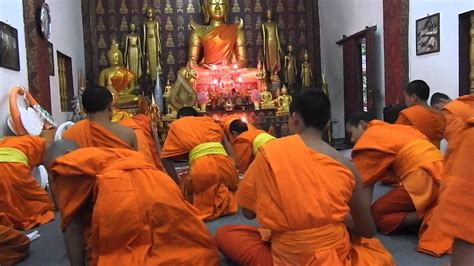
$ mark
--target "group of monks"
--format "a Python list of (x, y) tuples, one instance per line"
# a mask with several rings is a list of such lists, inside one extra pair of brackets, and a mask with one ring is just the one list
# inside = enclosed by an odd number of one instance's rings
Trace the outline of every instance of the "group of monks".
[[(326, 94), (316, 89), (304, 89), (293, 97), (288, 123), (292, 136), (278, 139), (236, 116), (228, 116), (217, 121), (209, 117), (200, 117), (193, 108), (185, 107), (179, 111), (161, 148), (156, 125), (147, 115), (138, 115), (114, 123), (110, 121), (113, 113), (112, 95), (105, 87), (89, 86), (82, 95), (82, 102), (88, 118), (75, 124), (64, 133), (63, 140), (50, 143), (39, 137), (26, 136), (4, 138), (0, 143), (0, 265), (10, 265), (27, 257), (30, 240), (22, 232), (51, 221), (55, 210), (59, 210), (69, 263), (73, 265), (219, 265), (218, 250), (230, 260), (240, 265), (395, 265), (392, 256), (374, 236), (376, 231), (386, 234), (415, 228), (419, 236), (418, 251), (437, 256), (452, 253), (452, 265), (474, 265), (474, 228), (470, 224), (474, 217), (474, 190), (470, 179), (474, 167), (467, 161), (474, 148), (474, 96), (464, 96), (452, 101), (445, 94), (435, 93), (428, 106), (429, 88), (425, 82), (418, 80), (410, 83), (405, 89), (406, 102), (409, 107), (401, 112), (396, 124), (388, 124), (367, 113), (357, 114), (347, 122), (346, 129), (354, 145), (351, 162), (321, 138), (330, 121), (330, 103)], [(229, 225), (219, 228), (213, 238), (203, 222), (238, 213), (239, 206), (244, 217), (257, 220), (259, 226)], [(48, 191), (41, 187), (32, 175), (32, 169), (42, 163), (48, 170), (49, 180)], [(394, 188), (372, 203), (374, 184), (380, 181)], [(185, 176), (178, 176), (174, 163), (186, 161), (190, 168)], [(444, 137), (449, 143), (445, 156), (439, 151), (439, 143)]]

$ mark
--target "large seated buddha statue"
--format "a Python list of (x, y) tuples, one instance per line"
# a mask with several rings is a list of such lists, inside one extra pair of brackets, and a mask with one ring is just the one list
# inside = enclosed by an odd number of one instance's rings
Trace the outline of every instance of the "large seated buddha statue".
[(248, 64), (248, 58), (242, 20), (237, 24), (226, 24), (226, 19), (230, 6), (228, 0), (202, 0), (202, 7), (205, 25), (201, 25), (191, 21), (191, 27), (192, 31), (190, 35), (189, 42), (188, 61), (185, 67), (180, 69), (177, 82), (174, 84), (170, 99), (171, 104), (178, 109), (184, 106), (194, 106), (196, 99), (196, 88), (200, 86), (204, 86), (216, 84), (216, 76), (219, 77), (219, 82), (220, 86), (232, 83), (238, 77), (239, 82), (243, 83), (250, 82), (257, 82), (257, 69), (246, 68)]

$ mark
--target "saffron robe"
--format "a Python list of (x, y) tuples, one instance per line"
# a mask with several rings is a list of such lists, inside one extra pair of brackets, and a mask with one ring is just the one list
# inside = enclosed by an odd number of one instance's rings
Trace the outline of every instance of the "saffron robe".
[(244, 174), (254, 159), (255, 158), (254, 151), (254, 142), (257, 137), (261, 134), (267, 134), (265, 131), (256, 129), (250, 129), (247, 131), (242, 133), (232, 140), (231, 144), (237, 158), (240, 172)]
[(185, 201), (178, 188), (171, 178), (144, 159), (141, 153), (125, 149), (95, 148), (84, 148), (69, 153), (57, 159), (52, 165), (52, 181), (51, 186), (61, 214), (63, 230), (67, 227), (75, 215), (81, 214), (89, 265), (218, 265), (217, 251), (211, 236), (204, 225), (197, 216), (197, 210)]
[(236, 24), (229, 25), (225, 24), (221, 24), (213, 29), (207, 33), (200, 39), (204, 48), (204, 52), (203, 57), (201, 64), (215, 65), (219, 65), (225, 63), (231, 62), (237, 40), (238, 34), (238, 25)]
[[(219, 249), (231, 259), (245, 265), (285, 265), (394, 265), (393, 259), (378, 240), (355, 237), (352, 242), (343, 221), (349, 212), (348, 203), (351, 197), (355, 181), (353, 175), (344, 165), (325, 155), (314, 151), (306, 146), (300, 136), (296, 135), (269, 142), (261, 147), (254, 161), (246, 172), (237, 192), (238, 204), (256, 214), (259, 224), (263, 227), (262, 236), (265, 231), (271, 231), (271, 247), (263, 242), (256, 227), (243, 226), (225, 227), (219, 230), (216, 236)], [(244, 241), (246, 237), (249, 241)]]
[[(465, 123), (464, 130), (461, 131), (461, 141), (459, 146), (448, 160), (452, 160), (452, 166), (449, 170), (445, 172), (445, 177), (442, 184), (442, 191), (439, 207), (435, 210), (434, 219), (434, 225), (440, 228), (440, 230), (455, 238), (474, 244), (474, 227), (471, 225), (474, 220), (474, 207), (472, 203), (474, 202), (474, 185), (473, 181), (474, 171), (474, 166), (472, 162), (472, 156), (474, 148), (474, 116)], [(443, 182), (449, 179), (449, 182)]]
[(417, 129), (422, 133), (438, 148), (440, 147), (440, 141), (444, 138), (444, 134), (446, 123), (443, 114), (432, 109), (419, 105), (415, 105), (401, 111), (397, 120), (395, 123), (402, 125), (408, 125), (412, 126)]
[(4, 213), (0, 213), (0, 265), (12, 265), (28, 256), (28, 253), (30, 241), (26, 235), (19, 231), (13, 229), (13, 225)]
[(152, 163), (156, 166), (156, 168), (163, 171), (164, 169), (156, 145), (155, 141), (152, 134), (151, 121), (149, 117), (145, 115), (142, 114), (131, 117), (122, 120), (118, 123), (129, 128), (133, 129), (136, 135), (138, 144), (138, 151), (143, 153), (146, 159), (150, 159)]
[[(29, 136), (21, 136), (19, 137), (9, 137), (5, 138), (0, 141), (0, 153), (5, 153), (9, 154), (13, 152), (22, 156), (27, 162), (22, 163), (16, 162), (5, 162), (9, 159), (3, 158), (0, 162), (0, 210), (13, 225), (13, 228), (20, 230), (27, 230), (32, 228), (49, 222), (54, 219), (54, 206), (47, 192), (40, 186), (38, 182), (32, 175), (32, 168), (41, 165), (46, 146), (45, 140), (39, 137)], [(9, 152), (8, 149), (15, 149)]]
[[(188, 174), (184, 180), (181, 180), (181, 186), (185, 194), (188, 189), (192, 191), (189, 200), (200, 212), (200, 217), (205, 221), (213, 220), (224, 215), (235, 214), (237, 211), (237, 204), (233, 193), (237, 190), (238, 180), (238, 173), (234, 162), (229, 156), (217, 154), (210, 154), (199, 158), (190, 162), (190, 166)], [(221, 142), (224, 136), (222, 128), (210, 118), (206, 117), (183, 117), (170, 124), (167, 137), (164, 143), (162, 151), (162, 158), (181, 158), (188, 155), (195, 147), (201, 144), (213, 142)]]
[(396, 230), (408, 212), (416, 211), (417, 215), (423, 221), (419, 233), (418, 251), (435, 256), (440, 256), (449, 252), (452, 242), (450, 238), (439, 231), (431, 225), (432, 212), (436, 205), (443, 169), (443, 160), (441, 152), (427, 140), (426, 136), (411, 126), (393, 125), (377, 120), (369, 122), (367, 129), (355, 145), (352, 154), (353, 162), (361, 174), (364, 186), (372, 185), (386, 176), (386, 171), (392, 171), (402, 186), (388, 193), (373, 203), (372, 208), (373, 217), (378, 229), (384, 234), (388, 234)]

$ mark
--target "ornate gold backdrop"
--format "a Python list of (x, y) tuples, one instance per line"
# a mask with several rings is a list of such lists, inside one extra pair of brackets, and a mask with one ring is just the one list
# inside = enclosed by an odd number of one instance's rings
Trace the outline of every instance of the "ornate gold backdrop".
[[(116, 38), (123, 52), (124, 46), (124, 37), (129, 31), (128, 23), (133, 22), (139, 25), (140, 34), (142, 37), (142, 25), (145, 17), (144, 12), (147, 7), (154, 7), (156, 11), (156, 18), (160, 25), (161, 42), (163, 48), (161, 58), (163, 69), (162, 80), (175, 80), (177, 70), (186, 63), (188, 47), (187, 42), (190, 32), (189, 23), (191, 19), (199, 23), (203, 21), (199, 0), (82, 0), (82, 5), (86, 68), (86, 76), (88, 84), (97, 82), (100, 70), (107, 66), (107, 54), (112, 38)], [(310, 0), (229, 0), (231, 6), (227, 21), (230, 23), (239, 18), (243, 19), (249, 57), (250, 66), (255, 67), (259, 58), (263, 57), (262, 52), (263, 37), (262, 39), (261, 23), (266, 21), (265, 11), (270, 6), (274, 12), (274, 21), (278, 23), (283, 51), (287, 53), (287, 46), (291, 41), (295, 46), (295, 53), (298, 58), (298, 69), (302, 63), (304, 48), (310, 52), (314, 72), (315, 84), (320, 85), (320, 57), (318, 1)]]

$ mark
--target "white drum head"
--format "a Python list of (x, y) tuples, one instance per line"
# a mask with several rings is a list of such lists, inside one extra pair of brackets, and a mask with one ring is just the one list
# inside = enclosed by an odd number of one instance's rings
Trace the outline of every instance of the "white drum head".
[(69, 121), (67, 121), (59, 126), (56, 131), (55, 136), (55, 141), (61, 140), (65, 131), (76, 123)]
[(21, 122), (23, 126), (28, 133), (29, 134), (35, 136), (39, 136), (43, 130), (44, 122), (42, 118), (39, 115), (33, 108), (29, 107), (28, 109), (20, 108), (19, 107)]

